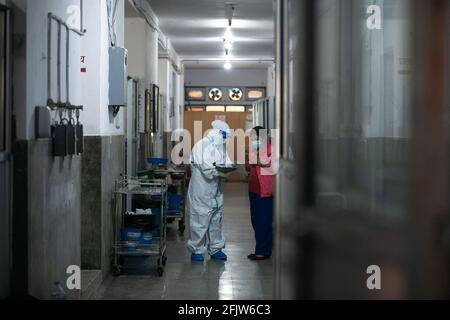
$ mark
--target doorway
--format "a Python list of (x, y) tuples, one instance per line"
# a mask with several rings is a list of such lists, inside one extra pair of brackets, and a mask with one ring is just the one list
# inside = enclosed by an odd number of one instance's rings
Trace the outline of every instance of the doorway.
[[(252, 117), (252, 112), (208, 112), (204, 111), (200, 112), (192, 111), (186, 111), (184, 115), (184, 129), (191, 133), (191, 142), (190, 151), (196, 143), (204, 137), (207, 131), (211, 129), (211, 123), (216, 120), (222, 120), (226, 122), (233, 131), (241, 130), (245, 133), (249, 128), (248, 120)], [(229, 144), (228, 151), (231, 161), (238, 163), (238, 147), (238, 141), (235, 137), (233, 143)], [(245, 178), (242, 172), (237, 172), (226, 179), (230, 182), (244, 182)], [(196, 123), (201, 125), (202, 132), (196, 133), (195, 129), (196, 127)]]

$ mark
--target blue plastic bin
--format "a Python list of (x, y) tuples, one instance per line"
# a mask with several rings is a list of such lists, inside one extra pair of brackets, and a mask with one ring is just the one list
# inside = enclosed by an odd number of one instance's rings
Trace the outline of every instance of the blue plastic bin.
[(160, 237), (160, 230), (156, 230), (152, 232), (153, 237), (158, 238)]
[(152, 212), (152, 213), (155, 217), (155, 228), (156, 226), (158, 229), (161, 224), (161, 208), (159, 207), (154, 207), (156, 208), (151, 208)]
[(133, 242), (135, 241), (131, 242), (130, 242), (126, 244), (125, 249), (126, 251), (131, 252), (136, 252), (138, 247), (138, 246), (137, 242)]
[(168, 195), (169, 209), (169, 211), (179, 211), (182, 203), (183, 197), (180, 195), (172, 194), (174, 195)]
[(144, 232), (143, 231), (142, 236), (139, 242), (142, 245), (150, 245), (152, 244), (152, 240), (153, 236), (152, 232)]
[(169, 161), (168, 159), (160, 158), (148, 158), (147, 161), (149, 164), (154, 165), (167, 165)]
[(122, 241), (140, 241), (140, 240), (142, 237), (142, 230), (134, 228), (123, 228), (121, 231), (121, 235)]
[[(153, 195), (152, 194), (151, 199), (155, 201), (160, 201), (162, 200), (162, 196), (160, 195)], [(152, 209), (153, 211), (153, 208)]]

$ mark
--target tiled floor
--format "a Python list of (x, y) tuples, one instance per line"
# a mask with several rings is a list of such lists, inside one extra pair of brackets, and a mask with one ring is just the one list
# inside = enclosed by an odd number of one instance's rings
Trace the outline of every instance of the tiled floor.
[(224, 250), (229, 257), (229, 261), (225, 263), (208, 260), (203, 263), (194, 263), (190, 261), (190, 255), (185, 246), (188, 230), (183, 238), (177, 233), (176, 225), (170, 226), (168, 249), (168, 260), (164, 276), (160, 278), (156, 276), (156, 263), (154, 259), (143, 260), (139, 259), (126, 261), (126, 265), (132, 267), (123, 276), (110, 279), (102, 294), (103, 299), (112, 300), (159, 299), (182, 300), (242, 300), (249, 299), (253, 300), (272, 299), (273, 283), (273, 268), (272, 261), (252, 262), (247, 259), (247, 255), (254, 251), (254, 234), (251, 226), (247, 193), (247, 188), (245, 184), (225, 184), (225, 204), (223, 222), (223, 226), (227, 241), (227, 248)]

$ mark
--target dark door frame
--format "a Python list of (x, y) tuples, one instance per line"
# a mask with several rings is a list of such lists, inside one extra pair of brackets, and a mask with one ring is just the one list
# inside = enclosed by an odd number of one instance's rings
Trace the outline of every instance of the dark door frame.
[(12, 172), (12, 159), (11, 155), (12, 145), (12, 136), (11, 132), (12, 124), (12, 87), (11, 83), (12, 79), (12, 68), (11, 51), (12, 45), (11, 32), (12, 28), (11, 19), (11, 10), (6, 6), (0, 4), (0, 9), (5, 15), (5, 40), (4, 38), (5, 46), (3, 54), (5, 58), (4, 65), (4, 109), (4, 122), (3, 126), (4, 132), (4, 150), (0, 150), (0, 165), (5, 166), (6, 172), (6, 181), (0, 181), (0, 183), (5, 183), (6, 193), (2, 195), (6, 201), (7, 212), (1, 214), (7, 214), (8, 225), (6, 227), (8, 230), (8, 257), (4, 261), (8, 264), (9, 274), (9, 291), (11, 294), (12, 251)]
[[(409, 196), (407, 204), (409, 215), (401, 224), (388, 225), (384, 220), (378, 221), (346, 215), (336, 210), (324, 210), (317, 206), (315, 196), (316, 117), (314, 113), (315, 97), (315, 26), (316, 6), (314, 0), (300, 0), (301, 12), (287, 12), (287, 0), (278, 0), (278, 7), (278, 56), (277, 95), (278, 123), (285, 143), (288, 133), (286, 128), (288, 113), (288, 77), (287, 63), (290, 53), (286, 36), (287, 14), (295, 14), (302, 22), (303, 31), (302, 50), (298, 54), (298, 70), (305, 70), (294, 75), (298, 84), (298, 112), (295, 116), (300, 129), (297, 133), (296, 158), (296, 175), (298, 191), (297, 204), (297, 223), (288, 228), (284, 227), (280, 211), (277, 218), (278, 228), (295, 235), (298, 251), (298, 259), (295, 263), (295, 292), (298, 298), (306, 299), (323, 298), (339, 298), (339, 292), (345, 292), (345, 288), (331, 289), (328, 297), (317, 293), (318, 269), (322, 267), (317, 261), (325, 262), (324, 258), (335, 255), (337, 259), (346, 260), (369, 265), (377, 258), (391, 262), (401, 269), (393, 270), (393, 278), (403, 277), (405, 292), (396, 297), (401, 298), (449, 298), (450, 292), (448, 247), (449, 243), (449, 155), (448, 100), (448, 79), (445, 74), (450, 68), (444, 69), (450, 60), (446, 56), (446, 42), (449, 32), (446, 22), (450, 5), (444, 0), (429, 1), (413, 0), (413, 18), (415, 22), (415, 93), (413, 101), (412, 135), (409, 157), (412, 161), (409, 170), (408, 192)], [(349, 281), (361, 281), (361, 287), (349, 294), (348, 298), (373, 298), (377, 297), (364, 289), (366, 274), (350, 275)], [(281, 151), (283, 161), (289, 162), (286, 148), (283, 144)], [(332, 266), (331, 275), (345, 274), (346, 270), (334, 270)]]

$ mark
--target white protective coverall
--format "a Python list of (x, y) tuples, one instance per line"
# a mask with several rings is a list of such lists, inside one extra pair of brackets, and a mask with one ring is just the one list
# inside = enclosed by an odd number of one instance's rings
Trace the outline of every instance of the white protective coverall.
[(219, 164), (232, 164), (227, 153), (224, 149), (224, 141), (219, 131), (230, 127), (224, 122), (220, 121), (215, 121), (212, 126), (219, 129), (214, 129), (202, 140), (195, 145), (192, 151), (190, 160), (192, 169), (192, 175), (189, 187), (187, 203), (190, 217), (190, 238), (187, 245), (189, 251), (195, 254), (203, 254), (207, 248), (209, 255), (213, 255), (225, 248), (225, 239), (222, 230), (223, 194), (219, 172), (215, 168), (214, 163)]

